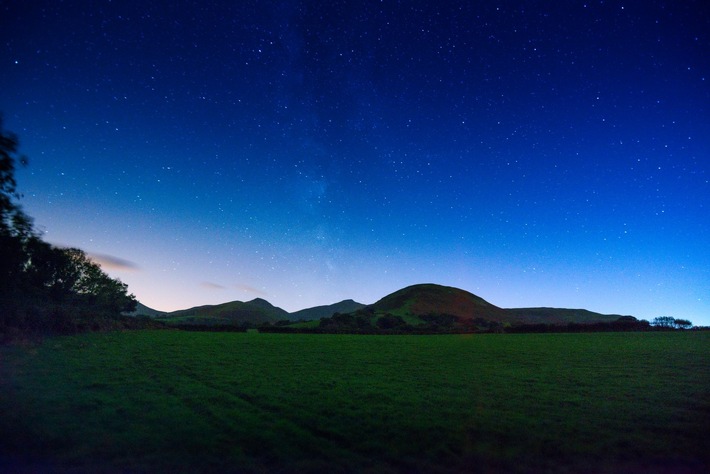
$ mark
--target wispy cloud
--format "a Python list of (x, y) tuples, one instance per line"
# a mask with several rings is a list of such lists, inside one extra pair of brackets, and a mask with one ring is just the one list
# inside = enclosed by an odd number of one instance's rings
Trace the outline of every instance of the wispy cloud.
[(222, 285), (211, 282), (203, 282), (199, 285), (203, 288), (217, 290), (222, 290), (226, 289), (226, 287)]
[(235, 284), (235, 288), (241, 291), (258, 295), (263, 296), (268, 296), (266, 295), (268, 294), (263, 291), (248, 285), (240, 284), (236, 285)]
[(114, 256), (103, 254), (89, 253), (88, 256), (95, 262), (99, 264), (102, 268), (106, 270), (129, 271), (137, 271), (141, 269), (136, 263)]

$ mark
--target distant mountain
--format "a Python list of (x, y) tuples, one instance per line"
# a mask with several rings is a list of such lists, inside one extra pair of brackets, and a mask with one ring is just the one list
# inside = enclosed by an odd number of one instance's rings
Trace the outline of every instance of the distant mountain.
[(570, 323), (587, 324), (601, 322), (611, 322), (616, 321), (623, 315), (611, 314), (603, 314), (581, 309), (569, 309), (541, 307), (539, 308), (523, 308), (505, 309), (507, 313), (513, 315), (515, 319), (523, 322), (526, 324), (566, 324)]
[(546, 324), (565, 325), (569, 323), (589, 324), (600, 322), (612, 322), (617, 320), (621, 315), (607, 315), (580, 309), (540, 308), (527, 308), (505, 309), (496, 306), (473, 294), (461, 289), (433, 284), (420, 284), (407, 287), (386, 296), (374, 304), (367, 307), (376, 315), (390, 314), (402, 317), (410, 323), (417, 323), (417, 319), (427, 315), (450, 315), (456, 317), (460, 323), (484, 320), (490, 322), (513, 325), (528, 324)]
[(139, 316), (158, 317), (167, 314), (167, 313), (156, 310), (144, 305), (138, 301), (137, 303), (136, 310), (132, 312), (128, 313), (124, 313), (125, 315), (132, 316)]
[(369, 307), (375, 314), (382, 313), (388, 313), (399, 316), (419, 316), (433, 314), (445, 314), (454, 316), (461, 320), (467, 320), (479, 318), (490, 321), (503, 322), (509, 319), (508, 313), (504, 310), (471, 293), (457, 288), (432, 284), (419, 284), (404, 288), (384, 297)]
[(168, 313), (158, 318), (166, 323), (187, 324), (226, 325), (258, 324), (288, 319), (289, 313), (282, 309), (274, 306), (265, 300), (258, 298), (248, 302), (235, 301), (217, 305), (206, 305)]
[(303, 321), (315, 320), (331, 316), (335, 313), (349, 313), (365, 307), (366, 306), (351, 299), (348, 299), (335, 304), (313, 307), (290, 313), (289, 318), (290, 320), (294, 321), (305, 320)]
[[(152, 310), (156, 314), (138, 313), (149, 315), (169, 324), (227, 325), (234, 325), (272, 323), (285, 320), (295, 321), (304, 320), (316, 320), (324, 317), (328, 317), (337, 312), (345, 313), (357, 310), (365, 306), (352, 300), (346, 300), (334, 304), (304, 309), (293, 313), (289, 313), (281, 308), (275, 306), (263, 299), (257, 298), (248, 302), (234, 301), (217, 305), (206, 305), (165, 313)], [(139, 307), (150, 309), (139, 303)]]
[(134, 315), (147, 315), (169, 324), (234, 325), (273, 323), (284, 320), (297, 321), (301, 320), (308, 321), (330, 318), (336, 313), (367, 318), (370, 324), (376, 325), (381, 317), (397, 317), (411, 326), (442, 325), (492, 327), (501, 325), (542, 324), (565, 325), (569, 323), (586, 324), (617, 321), (620, 315), (607, 315), (580, 309), (546, 308), (524, 308), (502, 309), (467, 291), (452, 287), (433, 284), (417, 284), (398, 290), (367, 306), (349, 299), (333, 304), (314, 307), (290, 313), (260, 298), (245, 302), (235, 301), (217, 305), (207, 305), (166, 313), (154, 310), (139, 303)]

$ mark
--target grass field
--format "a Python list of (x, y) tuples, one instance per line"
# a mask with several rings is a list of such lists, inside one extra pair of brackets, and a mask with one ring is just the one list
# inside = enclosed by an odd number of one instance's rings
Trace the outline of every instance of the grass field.
[(0, 347), (0, 472), (582, 472), (704, 472), (710, 465), (710, 332), (400, 336), (306, 335), (242, 333), (195, 333), (172, 331), (143, 331), (52, 338), (38, 345)]

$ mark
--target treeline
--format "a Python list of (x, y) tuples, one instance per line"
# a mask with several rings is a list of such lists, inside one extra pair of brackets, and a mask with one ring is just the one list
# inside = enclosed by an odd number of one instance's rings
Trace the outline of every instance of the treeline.
[(506, 328), (505, 332), (510, 333), (573, 333), (594, 332), (663, 331), (684, 330), (692, 328), (692, 323), (687, 320), (664, 317), (655, 318), (652, 323), (646, 320), (639, 320), (631, 316), (623, 316), (615, 321), (607, 322), (585, 323), (569, 323), (565, 325), (545, 324), (537, 324), (517, 325)]
[(281, 325), (263, 325), (258, 328), (259, 332), (272, 333), (319, 334), (411, 335), (438, 334), (475, 334), (506, 333), (510, 334), (525, 333), (570, 333), (668, 331), (689, 329), (693, 324), (686, 320), (678, 320), (668, 317), (655, 318), (653, 323), (630, 316), (623, 316), (614, 321), (589, 323), (547, 324), (521, 324), (513, 325), (490, 321), (479, 318), (462, 321), (455, 316), (446, 314), (431, 314), (418, 316), (425, 323), (415, 325), (409, 324), (401, 316), (389, 314), (376, 317), (371, 309), (367, 308), (354, 313), (344, 314), (335, 313), (331, 318), (322, 318), (317, 327), (296, 327)]
[(458, 330), (444, 331), (433, 331), (412, 326), (393, 329), (379, 329), (374, 327), (358, 329), (328, 327), (330, 328), (314, 327), (297, 327), (266, 325), (262, 325), (257, 328), (258, 332), (263, 333), (307, 334), (347, 334), (370, 335), (419, 335), (450, 334), (457, 334), (466, 333)]
[(127, 285), (106, 275), (97, 264), (90, 260), (83, 251), (73, 248), (58, 248), (43, 241), (33, 225), (31, 218), (25, 214), (17, 202), (20, 198), (15, 177), (16, 166), (25, 166), (27, 159), (18, 152), (19, 146), (17, 136), (5, 130), (0, 116), (0, 341), (35, 335), (141, 327), (154, 327), (156, 323), (144, 318), (128, 318), (120, 314), (135, 310), (136, 299), (127, 292)]
[(282, 324), (268, 325), (262, 325), (258, 327), (259, 332), (274, 333), (331, 334), (397, 335), (452, 334), (480, 332), (484, 331), (501, 332), (502, 325), (481, 319), (461, 321), (454, 315), (433, 313), (419, 316), (423, 323), (415, 325), (409, 323), (401, 316), (388, 313), (381, 315), (376, 315), (372, 309), (367, 307), (351, 313), (336, 313), (328, 318), (321, 318), (317, 327), (295, 327)]
[(631, 321), (621, 320), (611, 322), (581, 323), (569, 323), (565, 325), (555, 324), (526, 324), (510, 326), (504, 331), (507, 333), (574, 333), (597, 332), (629, 332), (648, 331), (654, 329), (648, 321), (642, 320)]

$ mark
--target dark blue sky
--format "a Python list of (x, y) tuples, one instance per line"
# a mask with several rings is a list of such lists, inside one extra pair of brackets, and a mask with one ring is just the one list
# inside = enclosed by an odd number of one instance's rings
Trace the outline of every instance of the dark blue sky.
[(702, 1), (436, 2), (280, 2), (6, 1), (1, 3), (0, 105), (7, 128), (18, 133), (31, 165), (18, 174), (24, 207), (52, 243), (79, 246), (97, 257), (111, 274), (121, 278), (144, 304), (166, 310), (260, 296), (290, 311), (351, 297), (367, 304), (410, 283), (433, 282), (464, 288), (502, 307), (531, 306), (579, 307), (646, 318), (671, 315), (710, 325), (710, 15)]

